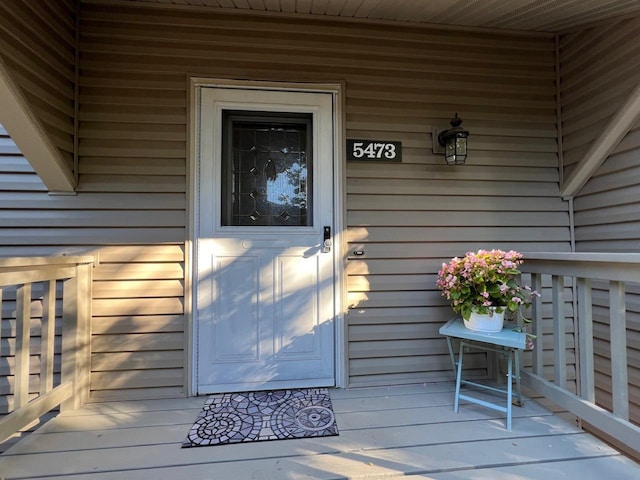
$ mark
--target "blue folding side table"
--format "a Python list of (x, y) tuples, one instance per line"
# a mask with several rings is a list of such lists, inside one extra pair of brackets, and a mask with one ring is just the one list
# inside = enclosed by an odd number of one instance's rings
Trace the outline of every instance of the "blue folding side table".
[[(521, 398), (519, 350), (524, 350), (526, 346), (526, 333), (506, 327), (501, 331), (496, 333), (487, 333), (474, 331), (465, 327), (462, 318), (453, 318), (439, 329), (439, 333), (446, 337), (453, 369), (456, 376), (456, 387), (454, 405), (454, 412), (459, 412), (459, 400), (463, 400), (502, 412), (507, 414), (507, 430), (511, 431), (511, 424), (512, 404), (514, 397), (512, 389), (513, 369), (515, 367), (516, 392), (515, 397), (517, 404), (521, 405)], [(498, 388), (467, 380), (462, 379), (464, 348), (496, 352), (501, 355), (506, 356), (508, 360), (507, 389)], [(472, 385), (478, 388), (506, 394), (506, 406), (501, 405), (460, 393), (462, 384)], [(458, 359), (456, 360), (452, 339), (460, 340)]]

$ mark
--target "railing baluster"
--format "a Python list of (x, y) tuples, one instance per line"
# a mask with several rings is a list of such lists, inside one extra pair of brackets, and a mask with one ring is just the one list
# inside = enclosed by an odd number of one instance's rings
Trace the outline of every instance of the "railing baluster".
[(42, 303), (43, 303), (42, 328), (41, 338), (40, 375), (41, 394), (52, 390), (53, 386), (54, 358), (55, 322), (56, 280), (50, 280), (45, 287)]
[(16, 327), (15, 358), (14, 403), (14, 410), (27, 404), (29, 400), (30, 348), (30, 323), (31, 283), (18, 286), (17, 290), (16, 305)]
[[(541, 295), (538, 297), (534, 297), (532, 303), (532, 334), (536, 336), (536, 341), (534, 342), (533, 355), (533, 373), (543, 376), (544, 361), (543, 328), (543, 301)], [(542, 294), (542, 275), (538, 273), (531, 274), (531, 288), (539, 293)]]
[(566, 340), (565, 335), (566, 329), (565, 325), (564, 304), (564, 276), (552, 275), (553, 318), (554, 322), (553, 326), (554, 338), (554, 377), (555, 383), (563, 388), (566, 388)]
[(585, 278), (577, 278), (578, 300), (578, 326), (579, 348), (579, 361), (581, 397), (586, 400), (595, 403), (594, 357), (593, 356), (593, 335), (592, 294), (591, 279)]
[(615, 281), (611, 281), (609, 293), (610, 301), (610, 332), (611, 338), (610, 342), (611, 356), (612, 382), (613, 412), (618, 416), (626, 420), (629, 420), (629, 407), (628, 386), (627, 357), (626, 324), (625, 289), (625, 282)]

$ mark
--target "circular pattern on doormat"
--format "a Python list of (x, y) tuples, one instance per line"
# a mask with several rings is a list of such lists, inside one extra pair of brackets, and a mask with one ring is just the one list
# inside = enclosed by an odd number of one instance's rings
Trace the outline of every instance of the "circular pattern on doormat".
[(322, 406), (310, 406), (300, 409), (295, 416), (296, 421), (300, 426), (301, 428), (307, 431), (320, 431), (325, 430), (330, 427), (335, 423), (335, 416), (331, 410)]
[(261, 418), (250, 415), (242, 414), (236, 411), (223, 411), (208, 414), (200, 417), (196, 420), (188, 435), (187, 440), (193, 445), (216, 445), (221, 444), (253, 441), (257, 439), (262, 427)]
[(249, 398), (254, 402), (258, 404), (265, 405), (272, 405), (281, 403), (287, 400), (292, 394), (291, 390), (277, 390), (275, 391), (265, 391), (253, 392), (249, 394)]
[(335, 416), (331, 408), (323, 405), (312, 404), (305, 402), (296, 401), (287, 403), (278, 409), (274, 414), (271, 420), (271, 429), (278, 438), (294, 438), (320, 436), (336, 434)]

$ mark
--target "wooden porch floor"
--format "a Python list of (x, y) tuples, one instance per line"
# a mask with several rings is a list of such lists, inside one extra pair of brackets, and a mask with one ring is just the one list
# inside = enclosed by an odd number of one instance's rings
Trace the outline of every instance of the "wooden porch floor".
[(640, 478), (640, 465), (530, 399), (522, 408), (514, 408), (513, 431), (506, 431), (504, 414), (478, 406), (462, 403), (460, 414), (453, 413), (453, 383), (436, 383), (427, 385), (330, 391), (340, 433), (337, 437), (278, 441), (182, 449), (181, 444), (204, 402), (205, 397), (90, 404), (76, 412), (60, 415), (0, 455), (0, 479), (170, 479), (205, 479), (228, 480), (263, 479), (372, 479), (401, 477), (407, 479), (568, 479)]

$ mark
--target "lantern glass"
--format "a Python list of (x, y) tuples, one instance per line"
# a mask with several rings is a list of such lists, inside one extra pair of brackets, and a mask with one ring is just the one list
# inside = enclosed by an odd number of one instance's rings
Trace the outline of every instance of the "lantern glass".
[(458, 132), (447, 139), (445, 145), (445, 159), (448, 164), (464, 164), (467, 154), (467, 136), (462, 132)]
[[(461, 127), (462, 121), (456, 113), (450, 124), (452, 128), (441, 132), (433, 131), (434, 153), (444, 153), (446, 163), (450, 165), (457, 165), (464, 164), (467, 156), (467, 139), (469, 132)], [(443, 148), (436, 151), (436, 143)]]

